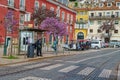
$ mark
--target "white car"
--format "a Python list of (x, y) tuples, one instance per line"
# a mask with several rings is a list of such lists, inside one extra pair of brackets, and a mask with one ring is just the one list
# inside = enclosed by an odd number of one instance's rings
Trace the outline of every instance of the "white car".
[(92, 41), (91, 42), (91, 48), (97, 49), (102, 48), (102, 42), (99, 40), (94, 40)]

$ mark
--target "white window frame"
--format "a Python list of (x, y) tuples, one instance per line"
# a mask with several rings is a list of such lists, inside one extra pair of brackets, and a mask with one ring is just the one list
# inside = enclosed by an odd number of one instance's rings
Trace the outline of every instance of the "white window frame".
[(44, 3), (42, 3), (42, 8), (45, 9), (46, 9), (46, 4)]
[(50, 10), (53, 11), (54, 11), (54, 7), (50, 7)]
[[(110, 7), (112, 6), (112, 3), (108, 3), (107, 2), (107, 7)], [(108, 5), (110, 4), (110, 6)]]
[(60, 17), (60, 6), (58, 6), (56, 10), (57, 15), (55, 16)]
[(31, 15), (32, 14), (29, 13), (25, 14), (25, 22), (26, 22), (30, 21), (31, 17)]
[(39, 2), (40, 1), (35, 0), (34, 7), (36, 9), (38, 9), (40, 5)]
[(67, 23), (69, 23), (70, 17), (69, 19), (70, 15), (69, 12), (68, 14), (67, 12)]
[(73, 23), (73, 15), (71, 15), (70, 25), (71, 24)]
[[(110, 16), (109, 17), (111, 16), (111, 12), (106, 12), (106, 16)], [(108, 13), (109, 13), (109, 14), (108, 15)]]
[(62, 21), (66, 20), (65, 19), (65, 13), (66, 12), (62, 11)]
[(99, 7), (103, 7), (103, 3), (99, 3)]
[(25, 10), (25, 0), (20, 0), (19, 6), (20, 8), (20, 10)]
[[(120, 7), (120, 2), (116, 2), (116, 6), (119, 7)], [(118, 4), (119, 4), (119, 5), (118, 6)]]
[(15, 8), (14, 7), (14, 0), (8, 0), (8, 6)]
[[(19, 23), (20, 25), (24, 25), (25, 17), (25, 15), (23, 14), (18, 15), (20, 16)], [(21, 22), (22, 19), (22, 24)], [(22, 16), (24, 17), (21, 17)]]

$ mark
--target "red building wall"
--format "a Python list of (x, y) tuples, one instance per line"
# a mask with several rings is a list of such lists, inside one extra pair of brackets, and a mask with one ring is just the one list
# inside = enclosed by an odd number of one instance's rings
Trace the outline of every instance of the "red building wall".
[[(20, 10), (19, 7), (19, 1), (21, 0), (14, 0), (14, 8), (10, 8), (8, 5), (8, 1), (7, 3), (8, 0), (0, 0), (0, 12), (1, 10), (0, 15), (0, 35), (4, 40), (5, 34), (5, 29), (4, 22), (4, 18), (8, 11), (11, 10), (13, 11), (15, 15), (14, 16), (17, 22), (17, 25), (16, 25), (18, 28), (18, 30), (20, 26), (21, 26), (25, 27), (24, 26), (29, 24), (31, 23), (33, 24), (33, 28), (34, 26), (33, 21), (27, 22), (24, 23), (24, 25), (20, 25), (19, 22), (20, 18), (20, 14), (32, 13), (30, 14), (32, 14), (34, 10), (34, 6), (35, 0), (25, 0), (25, 11)], [(55, 1), (53, 4), (53, 0), (38, 0), (39, 2), (39, 6), (41, 7), (43, 3), (46, 4), (46, 8), (50, 9), (50, 7), (53, 7), (55, 12), (56, 12), (58, 6), (60, 6), (60, 20), (62, 16), (62, 11), (66, 12), (65, 13), (65, 23), (67, 20), (67, 13), (70, 13), (68, 14), (73, 15), (73, 20), (72, 24), (69, 24), (68, 22), (68, 28), (69, 40), (72, 40), (74, 37), (74, 33), (75, 21), (76, 15), (75, 11), (74, 11), (63, 5)], [(18, 37), (18, 31), (14, 33), (14, 37)], [(49, 35), (46, 35), (46, 40), (49, 41)], [(72, 26), (72, 32), (70, 32), (70, 26)]]

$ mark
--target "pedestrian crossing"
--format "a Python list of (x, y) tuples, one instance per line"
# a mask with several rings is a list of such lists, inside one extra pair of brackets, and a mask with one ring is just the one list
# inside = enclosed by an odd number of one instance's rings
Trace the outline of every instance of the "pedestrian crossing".
[(103, 70), (98, 77), (107, 78), (109, 78), (112, 71), (113, 70), (104, 69)]
[(92, 71), (96, 68), (87, 67), (86, 68), (82, 70), (77, 74), (82, 75), (88, 76), (86, 75), (88, 75), (92, 72), (94, 72)]
[[(63, 73), (67, 73), (71, 72), (75, 70), (77, 70), (77, 72), (75, 74), (79, 76), (88, 76), (89, 75), (97, 69), (93, 67), (85, 67), (79, 68), (82, 66), (77, 66), (73, 64), (74, 65), (69, 65), (65, 66), (65, 64), (61, 64), (57, 63), (58, 64), (43, 63), (38, 63), (40, 64), (28, 65), (30, 66), (26, 65), (28, 66), (24, 66), (24, 68), (29, 69), (38, 67), (40, 70), (44, 70), (48, 71), (56, 69), (58, 71), (56, 72)], [(100, 73), (100, 70), (98, 76), (97, 74), (98, 78), (109, 78), (111, 76), (112, 70), (107, 69), (103, 69), (103, 71), (102, 69)], [(46, 65), (48, 66), (45, 66)]]
[(56, 65), (52, 65), (45, 67), (39, 69), (43, 70), (49, 70), (62, 66), (64, 64), (54, 64)]
[(52, 80), (50, 79), (37, 77), (27, 76), (29, 77), (25, 77), (17, 80)]
[(79, 67), (80, 66), (76, 66), (72, 65), (72, 66), (67, 67), (63, 69), (59, 70), (59, 72), (62, 72), (67, 73)]

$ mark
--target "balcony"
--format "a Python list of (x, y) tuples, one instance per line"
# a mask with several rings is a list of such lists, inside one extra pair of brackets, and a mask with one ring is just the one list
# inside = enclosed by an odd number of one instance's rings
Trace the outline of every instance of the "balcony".
[(113, 15), (109, 16), (89, 16), (89, 19), (92, 20), (107, 20), (115, 18), (116, 19), (120, 19), (120, 16), (116, 16)]
[(76, 24), (85, 24), (89, 22), (86, 20), (79, 20), (81, 21), (76, 21)]

